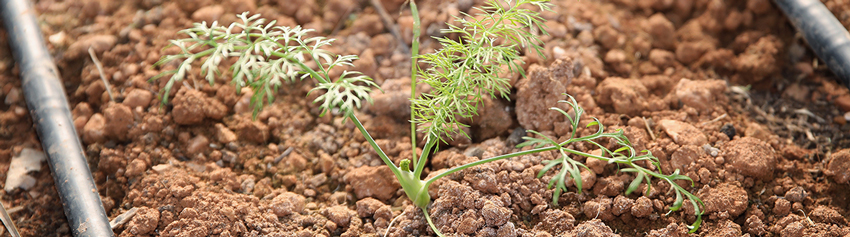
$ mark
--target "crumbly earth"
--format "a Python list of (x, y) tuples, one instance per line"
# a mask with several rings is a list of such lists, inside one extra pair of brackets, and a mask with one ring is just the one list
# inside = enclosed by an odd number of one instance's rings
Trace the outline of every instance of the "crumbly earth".
[[(617, 171), (616, 165), (577, 157), (591, 169), (582, 171), (583, 190), (576, 190), (574, 181), (553, 205), (553, 190), (547, 187), (558, 167), (537, 178), (544, 161), (554, 159), (557, 154), (541, 153), (488, 163), (446, 177), (432, 184), (430, 214), (442, 234), (459, 236), (847, 236), (850, 198), (850, 126), (844, 113), (850, 112), (850, 93), (795, 35), (794, 29), (769, 0), (619, 0), (585, 1), (555, 1), (552, 12), (543, 13), (550, 35), (542, 36), (545, 58), (525, 51), (525, 75), (507, 75), (513, 88), (508, 98), (486, 98), (479, 116), (468, 121), (470, 138), (444, 145), (433, 155), (424, 175), (432, 175), (465, 163), (516, 151), (526, 128), (562, 140), (572, 133), (567, 120), (549, 107), (569, 108), (556, 102), (571, 94), (590, 116), (598, 118), (610, 132), (621, 128), (635, 147), (659, 157), (660, 167), (652, 167), (667, 174), (677, 171), (694, 181), (678, 183), (705, 201), (704, 222), (696, 234), (688, 234), (688, 225), (695, 221), (694, 209), (686, 203), (683, 210), (666, 214), (676, 198), (669, 185), (654, 178), (651, 191), (643, 184), (631, 195), (624, 194), (634, 175)], [(195, 66), (186, 83), (174, 84), (168, 105), (158, 103), (166, 80), (149, 80), (176, 65), (151, 66), (164, 54), (178, 52), (176, 48), (161, 50), (185, 28), (202, 21), (229, 24), (237, 20), (235, 14), (250, 10), (284, 26), (302, 25), (335, 40), (331, 53), (359, 55), (361, 59), (348, 69), (360, 70), (383, 86), (384, 94), (374, 93), (375, 103), (357, 114), (393, 161), (411, 157), (407, 105), (410, 65), (403, 43), (411, 40), (412, 19), (402, 0), (379, 0), (399, 29), (402, 40), (395, 38), (367, 0), (204, 0), (170, 1), (39, 0), (34, 3), (48, 47), (61, 72), (74, 120), (107, 213), (111, 219), (136, 206), (138, 214), (114, 230), (118, 236), (384, 236), (435, 236), (420, 210), (412, 205), (381, 160), (352, 124), (332, 115), (320, 117), (309, 82), (284, 84), (273, 103), (252, 120), (249, 90), (237, 91), (226, 72), (210, 87)], [(4, 180), (10, 159), (26, 147), (41, 148), (24, 100), (17, 67), (8, 47), (0, 47), (0, 180)], [(32, 174), (38, 181), (34, 188), (1, 194), (23, 236), (70, 236), (70, 231), (49, 171)], [(455, 23), (452, 17), (482, 4), (482, 0), (420, 1), (423, 52), (434, 52), (443, 23)], [(850, 26), (847, 1), (824, 0), (845, 26)], [(580, 121), (579, 135), (591, 135), (596, 128), (583, 128), (593, 120), (587, 117)], [(87, 54), (91, 47), (104, 65), (100, 73)], [(100, 74), (108, 80), (116, 100), (111, 101)], [(571, 144), (579, 151), (593, 152), (591, 144)], [(6, 42), (6, 31), (0, 31), (0, 41)]]

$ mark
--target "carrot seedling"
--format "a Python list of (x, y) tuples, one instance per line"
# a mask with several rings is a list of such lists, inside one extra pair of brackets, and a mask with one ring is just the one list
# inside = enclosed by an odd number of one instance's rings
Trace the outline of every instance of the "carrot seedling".
[[(415, 1), (409, 1), (414, 23), (413, 41), (411, 47), (411, 141), (413, 145), (412, 156), (396, 165), (388, 158), (353, 112), (365, 101), (371, 103), (370, 91), (378, 86), (368, 77), (356, 72), (343, 72), (339, 78), (331, 78), (329, 72), (332, 68), (344, 65), (350, 66), (357, 57), (352, 55), (335, 57), (321, 48), (332, 44), (332, 39), (305, 36), (312, 30), (275, 26), (273, 21), (268, 24), (258, 15), (248, 16), (247, 12), (237, 16), (243, 21), (226, 27), (214, 22), (209, 26), (197, 22), (193, 28), (181, 31), (190, 37), (171, 41), (182, 52), (174, 55), (166, 55), (156, 65), (161, 65), (177, 60), (181, 60), (176, 69), (164, 72), (161, 76), (172, 75), (163, 89), (162, 102), (167, 103), (168, 95), (174, 83), (183, 80), (195, 61), (203, 61), (201, 69), (207, 81), (214, 84), (220, 63), (231, 57), (238, 58), (231, 67), (232, 83), (238, 88), (249, 86), (255, 91), (252, 100), (255, 116), (266, 103), (271, 103), (278, 87), (285, 81), (289, 82), (311, 78), (318, 84), (310, 93), (323, 93), (313, 101), (321, 107), (323, 115), (330, 111), (338, 111), (341, 116), (353, 123), (395, 176), (414, 205), (421, 209), (433, 231), (442, 236), (431, 220), (427, 209), (432, 200), (427, 189), (437, 179), (480, 164), (539, 152), (556, 151), (560, 157), (546, 162), (538, 177), (561, 166), (549, 183), (549, 188), (555, 188), (552, 203), (557, 206), (560, 193), (567, 191), (566, 183), (572, 179), (580, 193), (582, 189), (580, 170), (587, 167), (571, 157), (583, 156), (618, 164), (623, 172), (635, 173), (635, 177), (626, 190), (627, 195), (637, 190), (641, 183), (646, 183), (646, 192), (650, 191), (652, 178), (660, 179), (670, 184), (676, 198), (668, 213), (681, 209), (686, 198), (693, 206), (698, 219), (690, 227), (692, 233), (700, 226), (703, 203), (698, 197), (676, 183), (678, 179), (692, 181), (677, 170), (669, 176), (637, 164), (646, 161), (660, 168), (658, 159), (647, 151), (636, 151), (621, 130), (606, 133), (603, 125), (596, 119), (586, 126), (598, 128), (596, 133), (582, 137), (576, 137), (583, 110), (571, 95), (564, 94), (567, 99), (559, 102), (568, 104), (572, 111), (552, 108), (565, 116), (572, 128), (571, 136), (565, 141), (557, 142), (536, 131), (528, 130), (537, 137), (525, 137), (526, 142), (517, 146), (531, 149), (484, 159), (452, 168), (424, 181), (422, 176), (429, 155), (438, 152), (438, 145), (457, 134), (466, 135), (461, 128), (468, 127), (457, 118), (471, 118), (477, 114), (479, 103), (484, 96), (509, 98), (510, 86), (507, 78), (498, 77), (505, 71), (525, 75), (519, 63), (521, 47), (530, 48), (542, 56), (539, 38), (529, 30), (537, 29), (546, 34), (539, 12), (549, 10), (548, 0), (531, 0), (507, 1), (504, 5), (494, 0), (489, 0), (485, 6), (475, 9), (476, 15), (464, 14), (455, 18), (458, 25), (449, 25), (442, 33), (460, 36), (456, 39), (434, 38), (443, 46), (434, 53), (419, 55), (419, 16)], [(568, 145), (575, 142), (585, 142), (598, 147), (602, 152), (598, 155), (572, 149)], [(425, 144), (421, 154), (416, 153), (417, 131), (424, 134)], [(422, 82), (433, 89), (416, 97), (415, 89)], [(611, 150), (597, 142), (600, 138), (616, 142), (616, 149)], [(315, 68), (305, 65), (306, 60), (314, 61)], [(429, 66), (418, 68), (419, 59)], [(529, 10), (528, 5), (540, 10)], [(232, 32), (238, 27), (242, 32)]]

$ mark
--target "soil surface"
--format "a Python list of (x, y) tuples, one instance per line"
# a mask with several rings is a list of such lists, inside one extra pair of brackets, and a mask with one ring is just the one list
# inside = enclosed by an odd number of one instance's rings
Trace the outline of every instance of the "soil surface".
[[(650, 151), (660, 159), (660, 170), (667, 174), (677, 169), (695, 181), (687, 189), (705, 201), (704, 223), (696, 234), (687, 234), (687, 225), (695, 220), (693, 207), (666, 214), (675, 197), (667, 184), (653, 179), (653, 191), (624, 195), (625, 187), (634, 177), (609, 164), (576, 157), (592, 169), (583, 171), (584, 191), (571, 185), (554, 206), (548, 182), (559, 168), (536, 178), (543, 162), (557, 154), (541, 153), (485, 164), (448, 176), (432, 185), (430, 214), (443, 234), (459, 236), (850, 236), (846, 218), (850, 213), (850, 122), (850, 93), (816, 57), (770, 0), (568, 0), (554, 2), (553, 12), (543, 13), (550, 35), (543, 37), (545, 59), (526, 52), (527, 76), (509, 75), (513, 89), (509, 100), (485, 98), (479, 117), (471, 120), (470, 139), (456, 139), (431, 158), (425, 176), (476, 160), (516, 151), (526, 128), (554, 137), (570, 136), (568, 122), (551, 108), (568, 93), (611, 130), (622, 129), (637, 149)], [(159, 106), (159, 94), (166, 81), (149, 79), (175, 65), (151, 66), (164, 54), (176, 51), (161, 49), (195, 21), (234, 23), (237, 13), (252, 11), (285, 26), (300, 25), (337, 40), (330, 52), (361, 56), (352, 68), (372, 77), (385, 90), (372, 93), (376, 103), (357, 114), (393, 161), (411, 157), (408, 123), (409, 54), (404, 50), (411, 37), (412, 19), (402, 0), (380, 0), (399, 29), (402, 40), (395, 38), (367, 0), (201, 0), (173, 1), (39, 0), (35, 4), (47, 45), (60, 69), (78, 131), (105, 208), (111, 219), (135, 207), (139, 212), (114, 232), (120, 236), (384, 236), (434, 236), (420, 211), (412, 205), (393, 176), (351, 123), (334, 116), (319, 117), (320, 111), (307, 93), (313, 86), (309, 81), (281, 86), (275, 101), (252, 120), (249, 89), (237, 94), (226, 73), (213, 87), (203, 81), (197, 67), (185, 83), (176, 85), (169, 105)], [(25, 148), (41, 148), (21, 91), (18, 70), (7, 47), (0, 47), (0, 180), (5, 180), (10, 160)], [(23, 236), (69, 236), (70, 232), (46, 162), (41, 172), (30, 174), (38, 180), (33, 188), (0, 193)], [(422, 19), (422, 48), (429, 53), (439, 45), (431, 37), (443, 37), (438, 29), (455, 22), (451, 17), (481, 4), (480, 0), (419, 2)], [(823, 0), (845, 26), (850, 26), (848, 1)], [(91, 46), (104, 66), (100, 73), (86, 51)], [(106, 77), (116, 98), (112, 102), (101, 77)], [(590, 152), (589, 144), (574, 144), (574, 149)], [(587, 136), (595, 127), (576, 131)]]

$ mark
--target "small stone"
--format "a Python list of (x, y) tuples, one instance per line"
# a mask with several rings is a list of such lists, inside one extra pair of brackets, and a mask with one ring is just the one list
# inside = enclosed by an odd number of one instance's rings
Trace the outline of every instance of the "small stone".
[(497, 231), (497, 236), (504, 237), (514, 237), (518, 236), (517, 231), (515, 225), (511, 222), (509, 222), (499, 227)]
[(4, 102), (7, 106), (8, 105), (16, 104), (21, 101), (21, 90), (17, 88), (12, 88), (6, 95)]
[(359, 216), (365, 218), (372, 217), (377, 210), (387, 205), (380, 201), (371, 197), (367, 197), (356, 202), (357, 211)]
[(671, 155), (670, 164), (674, 170), (679, 169), (677, 170), (683, 171), (690, 170), (689, 168), (691, 164), (696, 162), (704, 153), (704, 151), (698, 147), (694, 145), (684, 145), (678, 149)]
[(147, 109), (154, 95), (150, 91), (139, 89), (132, 89), (127, 95), (123, 103), (125, 105), (129, 107), (134, 109), (138, 107), (142, 107), (142, 109)]
[(105, 127), (105, 118), (99, 113), (95, 113), (97, 114), (92, 115), (83, 128), (82, 138), (85, 143), (90, 144), (106, 141)]
[(267, 125), (259, 121), (245, 121), (236, 126), (236, 132), (240, 140), (251, 142), (258, 143), (265, 143), (269, 138), (269, 129)]
[(384, 26), (380, 18), (377, 14), (364, 14), (355, 19), (351, 26), (352, 32), (364, 32), (371, 37), (384, 32)]
[(94, 113), (91, 107), (88, 103), (82, 102), (76, 105), (72, 112), (73, 117), (83, 117), (87, 119), (93, 115)]
[(752, 215), (747, 218), (745, 224), (747, 234), (748, 233), (755, 236), (765, 236), (767, 232), (766, 227), (766, 226), (759, 217), (755, 215)]
[(720, 132), (725, 134), (731, 140), (733, 139), (736, 134), (736, 130), (734, 126), (730, 123), (726, 123), (720, 128)]
[(609, 51), (608, 51), (605, 56), (604, 58), (604, 62), (611, 64), (618, 64), (624, 62), (626, 59), (626, 52), (620, 49), (613, 49)]
[(710, 43), (703, 41), (699, 41), (695, 42), (689, 42), (679, 43), (676, 47), (675, 53), (678, 60), (684, 64), (689, 64), (698, 60), (704, 54), (712, 49), (712, 45)]
[(187, 152), (191, 157), (195, 157), (196, 155), (205, 153), (209, 148), (209, 141), (206, 136), (201, 135), (197, 135), (189, 141), (186, 150)]
[(800, 102), (806, 102), (809, 94), (809, 89), (805, 86), (802, 85), (798, 83), (794, 83), (786, 87), (784, 91), (783, 92), (783, 96), (792, 98), (793, 99)]
[(781, 230), (780, 235), (781, 236), (804, 236), (803, 231), (807, 228), (803, 225), (803, 221), (798, 221), (787, 225), (784, 229)]
[(612, 206), (612, 213), (617, 216), (619, 216), (625, 213), (629, 213), (635, 201), (626, 197), (622, 195), (617, 195), (619, 196), (615, 197)]
[(346, 174), (343, 178), (343, 181), (349, 183), (354, 190), (354, 194), (360, 199), (368, 197), (373, 197), (379, 200), (386, 201), (393, 197), (397, 190), (401, 187), (389, 167), (384, 166), (374, 167), (363, 166), (354, 169)]
[(140, 207), (134, 216), (131, 220), (127, 225), (128, 229), (126, 231), (132, 234), (137, 236), (142, 235), (146, 235), (150, 233), (155, 230), (158, 225), (160, 217), (160, 212), (155, 209), (147, 207)]
[(723, 92), (726, 91), (726, 82), (723, 80), (697, 80), (681, 79), (674, 89), (677, 97), (684, 105), (694, 108), (702, 112), (707, 112), (718, 99), (723, 96)]
[(764, 180), (771, 180), (773, 176), (773, 172), (776, 165), (776, 153), (770, 145), (758, 139), (749, 137), (742, 138), (733, 140), (724, 144), (720, 148), (726, 160), (726, 166), (746, 176), (757, 178)]
[(690, 124), (678, 121), (665, 119), (658, 122), (659, 125), (677, 144), (682, 145), (693, 145), (700, 146), (704, 144), (708, 143), (708, 138), (697, 128)]
[(785, 199), (777, 199), (775, 202), (773, 210), (774, 215), (783, 216), (790, 214), (791, 206), (791, 202)]
[(227, 144), (231, 142), (233, 142), (237, 140), (237, 135), (232, 131), (221, 123), (217, 123), (216, 125), (215, 123), (215, 136), (218, 142), (222, 144)]
[(710, 187), (706, 189), (702, 189), (696, 194), (702, 199), (705, 204), (705, 213), (712, 214), (723, 212), (728, 212), (733, 219), (742, 214), (747, 209), (748, 201), (748, 194), (744, 188), (734, 184), (727, 183), (723, 183), (715, 187)]
[(614, 217), (611, 206), (612, 204), (612, 199), (606, 197), (600, 196), (595, 199), (585, 202), (582, 207), (582, 211), (587, 218), (593, 219), (612, 220)]
[(352, 215), (352, 211), (345, 206), (337, 205), (338, 206), (333, 206), (326, 209), (326, 213), (325, 214), (329, 220), (335, 223), (341, 227), (348, 227), (351, 220)]
[(205, 97), (202, 92), (185, 88), (183, 86), (174, 97), (172, 115), (175, 122), (181, 125), (192, 125), (200, 123), (205, 117), (204, 110), (205, 100), (204, 102)]
[(672, 22), (668, 19), (667, 19), (663, 13), (657, 13), (649, 17), (647, 21), (647, 31), (653, 38), (653, 47), (665, 49), (673, 49), (675, 44), (675, 37), (673, 37), (675, 28)]
[(649, 59), (652, 64), (662, 69), (674, 66), (676, 61), (675, 55), (671, 52), (666, 50), (656, 49), (652, 49), (649, 54)]
[(304, 211), (305, 203), (305, 198), (302, 196), (294, 193), (288, 192), (284, 192), (273, 198), (271, 205), (272, 210), (278, 217), (282, 217), (287, 216), (294, 213), (301, 213)]
[(604, 80), (598, 85), (597, 90), (599, 94), (598, 101), (599, 105), (610, 105), (614, 107), (615, 112), (634, 116), (638, 116), (649, 108), (649, 91), (639, 80), (614, 77), (609, 77)]
[(784, 196), (786, 199), (792, 202), (801, 202), (805, 200), (805, 199), (808, 195), (804, 189), (805, 188), (797, 186), (787, 191)]
[(648, 216), (652, 213), (653, 209), (652, 205), (652, 201), (648, 198), (644, 196), (640, 196), (635, 202), (632, 206), (631, 210), (631, 214), (636, 217), (640, 218)]
[(213, 5), (211, 6), (206, 6), (199, 9), (192, 13), (192, 19), (196, 22), (206, 22), (208, 26), (214, 21), (219, 20), (225, 11), (224, 7), (220, 5)]
[(133, 159), (127, 166), (125, 170), (124, 175), (125, 177), (132, 178), (137, 177), (144, 173), (146, 166), (147, 165), (145, 161), (141, 159)]
[(169, 170), (170, 170), (174, 167), (172, 165), (168, 164), (159, 164), (161, 165), (156, 165), (150, 168), (152, 170), (158, 173), (162, 174)]
[(487, 226), (500, 226), (506, 223), (512, 214), (513, 212), (508, 208), (495, 205), (493, 202), (487, 201), (481, 210), (481, 214), (483, 217)]
[(133, 113), (130, 107), (123, 104), (109, 103), (103, 112), (106, 119), (106, 123), (105, 127), (108, 137), (120, 140), (124, 140), (128, 139), (128, 132), (135, 124)]
[(767, 142), (771, 141), (771, 135), (773, 134), (768, 127), (762, 124), (755, 122), (748, 122), (743, 135), (746, 137), (750, 137), (759, 139), (763, 141)]
[(826, 175), (831, 177), (837, 183), (841, 184), (845, 184), (850, 183), (850, 149), (844, 149), (832, 154), (826, 170), (825, 173)]
[(608, 236), (613, 237), (618, 235), (608, 226), (599, 219), (592, 219), (594, 220), (585, 221), (578, 225), (570, 232), (573, 234), (568, 236), (601, 236), (599, 237)]
[[(587, 159), (586, 164), (594, 173), (598, 174), (602, 174), (604, 171), (605, 166), (608, 164), (607, 162), (602, 160), (596, 159)], [(590, 152), (590, 154), (597, 155), (601, 155), (602, 151), (600, 150), (594, 150)]]
[(847, 220), (836, 210), (832, 208), (827, 206), (819, 205), (810, 213), (811, 219), (816, 222), (821, 223), (828, 223), (843, 226), (847, 225)]
[(64, 57), (69, 60), (74, 59), (78, 59), (82, 57), (88, 58), (89, 56), (88, 49), (91, 47), (96, 54), (100, 54), (112, 48), (117, 43), (118, 39), (115, 35), (95, 35), (93, 36), (81, 39), (71, 44), (65, 52)]

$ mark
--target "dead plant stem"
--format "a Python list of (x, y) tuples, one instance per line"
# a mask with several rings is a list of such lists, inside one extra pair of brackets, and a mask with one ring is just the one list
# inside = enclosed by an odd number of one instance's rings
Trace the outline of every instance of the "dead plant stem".
[(107, 92), (112, 102), (116, 102), (112, 92), (110, 84), (106, 78), (105, 79), (104, 72), (102, 66), (100, 62), (97, 58), (91, 46), (88, 50), (92, 60), (96, 66), (97, 69)]

